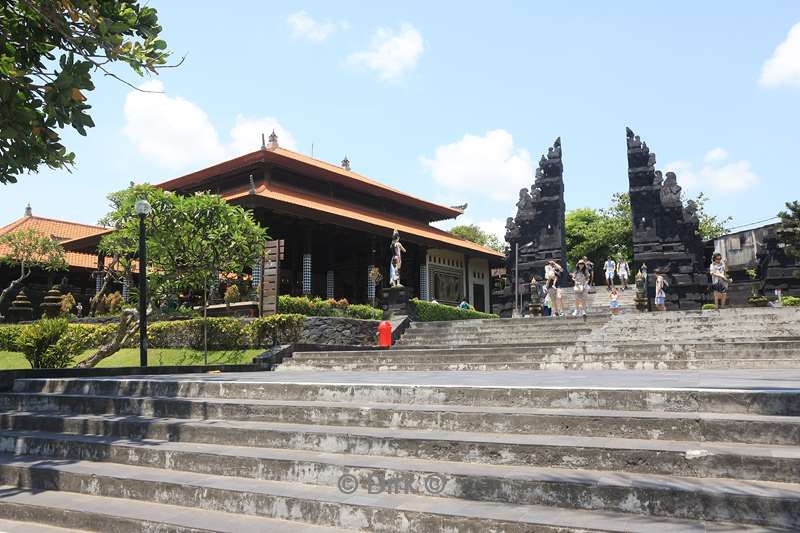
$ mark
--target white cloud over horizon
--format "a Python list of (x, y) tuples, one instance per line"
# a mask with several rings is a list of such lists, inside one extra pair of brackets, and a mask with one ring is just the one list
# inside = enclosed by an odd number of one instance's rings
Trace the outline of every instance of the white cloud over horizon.
[(760, 85), (767, 88), (774, 88), (782, 86), (791, 86), (800, 88), (800, 22), (797, 22), (789, 31), (785, 40), (778, 45), (770, 58), (764, 63), (759, 81)]
[(461, 140), (437, 147), (432, 158), (421, 157), (420, 161), (436, 182), (446, 188), (463, 193), (478, 193), (497, 201), (508, 201), (517, 198), (518, 192), (521, 188), (530, 186), (533, 181), (533, 173), (534, 165), (529, 152), (523, 148), (515, 148), (512, 135), (504, 129), (489, 130), (484, 136), (466, 134)]
[(347, 58), (348, 64), (364, 67), (377, 73), (382, 80), (393, 80), (401, 77), (415, 67), (424, 49), (424, 41), (420, 32), (412, 24), (402, 23), (397, 31), (383, 27), (376, 30), (369, 47), (365, 50), (350, 54)]
[(140, 89), (152, 92), (130, 91), (126, 97), (123, 107), (125, 122), (123, 133), (142, 155), (167, 170), (176, 170), (218, 162), (257, 150), (261, 145), (261, 134), (269, 135), (274, 129), (279, 138), (279, 145), (293, 150), (297, 148), (295, 138), (274, 117), (246, 117), (239, 114), (230, 132), (230, 141), (224, 143), (207, 113), (196, 104), (179, 96), (170, 96), (164, 92), (164, 83), (159, 80), (151, 80), (140, 85)]
[(346, 21), (341, 21), (337, 23), (329, 20), (319, 21), (313, 18), (303, 9), (289, 15), (286, 19), (288, 24), (292, 29), (292, 33), (297, 37), (301, 37), (316, 42), (321, 42), (325, 40), (337, 31), (346, 31), (350, 29), (350, 23)]
[(704, 162), (698, 170), (691, 161), (679, 160), (666, 165), (665, 169), (676, 173), (679, 185), (688, 190), (699, 192), (711, 192), (723, 195), (729, 195), (744, 192), (754, 187), (761, 181), (761, 177), (753, 172), (750, 162), (746, 160), (741, 160), (728, 162), (728, 152), (721, 148), (715, 148), (705, 154)]
[(704, 159), (705, 162), (711, 162), (724, 160), (728, 158), (729, 154), (725, 149), (721, 148), (715, 148), (710, 150), (705, 154)]

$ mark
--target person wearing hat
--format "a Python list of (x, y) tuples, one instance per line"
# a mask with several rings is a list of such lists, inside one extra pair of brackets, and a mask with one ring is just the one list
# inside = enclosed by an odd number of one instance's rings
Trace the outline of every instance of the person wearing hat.
[(666, 289), (670, 286), (661, 269), (656, 269), (655, 272), (657, 274), (655, 286), (655, 298), (654, 302), (656, 311), (666, 311), (665, 303)]
[(586, 264), (584, 260), (579, 260), (576, 266), (576, 270), (572, 276), (574, 283), (575, 302), (576, 308), (573, 315), (578, 316), (585, 316), (586, 314), (585, 308), (586, 298), (586, 293), (588, 292), (589, 276), (589, 272)]

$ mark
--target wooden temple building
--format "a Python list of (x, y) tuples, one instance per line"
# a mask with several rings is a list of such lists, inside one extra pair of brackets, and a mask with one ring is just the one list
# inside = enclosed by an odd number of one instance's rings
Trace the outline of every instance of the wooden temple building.
[[(410, 195), (353, 172), (346, 157), (339, 167), (281, 147), (274, 132), (259, 150), (160, 184), (161, 188), (180, 194), (209, 191), (252, 211), (256, 220), (266, 228), (271, 239), (284, 240), (284, 258), (280, 264), (279, 294), (319, 296), (325, 298), (345, 298), (352, 303), (371, 303), (377, 290), (368, 273), (375, 267), (379, 267), (385, 286), (391, 257), (390, 241), (393, 230), (398, 230), (405, 249), (400, 282), (421, 299), (455, 305), (465, 299), (480, 311), (491, 310), (491, 269), (502, 265), (504, 257), (502, 253), (460, 238), (432, 226), (432, 222), (455, 218), (463, 213), (463, 209), (439, 205)], [(64, 242), (66, 250), (94, 253), (102, 233)], [(253, 268), (253, 279), (257, 284), (260, 268)]]
[[(87, 252), (75, 251), (65, 251), (65, 259), (69, 269), (63, 271), (49, 272), (39, 268), (33, 268), (31, 275), (23, 282), (23, 287), (34, 308), (34, 316), (38, 316), (39, 307), (47, 291), (57, 284), (61, 284), (61, 293), (69, 293), (87, 309), (89, 300), (97, 290), (95, 273), (98, 269), (97, 254), (93, 249)], [(108, 228), (49, 218), (34, 215), (29, 204), (25, 209), (22, 217), (0, 228), (0, 235), (4, 235), (32, 229), (62, 244), (71, 240), (96, 236), (106, 233)], [(0, 284), (4, 290), (19, 275), (20, 267), (16, 265), (0, 264)], [(0, 311), (0, 315), (5, 314), (13, 298), (9, 298)], [(4, 252), (0, 248), (0, 256)]]

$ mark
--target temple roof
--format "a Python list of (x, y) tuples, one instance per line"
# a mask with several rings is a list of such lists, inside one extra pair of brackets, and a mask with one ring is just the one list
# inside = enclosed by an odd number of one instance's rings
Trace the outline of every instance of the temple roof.
[(161, 188), (178, 192), (207, 184), (216, 183), (233, 174), (252, 169), (264, 164), (271, 164), (301, 174), (329, 182), (342, 187), (385, 198), (413, 207), (428, 214), (428, 221), (451, 219), (463, 214), (463, 210), (433, 203), (413, 196), (336, 165), (323, 161), (280, 147), (275, 147), (256, 151), (168, 181), (157, 185)]
[[(30, 215), (26, 215), (1, 228), (0, 235), (33, 229), (61, 243), (71, 240), (104, 234), (108, 232), (108, 228)], [(97, 269), (97, 254), (69, 251), (65, 251), (65, 260), (71, 267)], [(0, 246), (0, 255), (4, 250)]]
[(455, 248), (460, 251), (494, 259), (504, 259), (503, 253), (456, 236), (448, 232), (417, 221), (372, 210), (336, 199), (324, 197), (295, 188), (269, 183), (261, 183), (252, 193), (248, 187), (240, 187), (223, 195), (226, 200), (236, 203), (251, 203), (264, 205), (272, 208), (305, 215), (320, 220), (324, 219), (339, 225), (381, 233), (391, 236), (393, 230), (397, 229), (403, 238), (432, 246)]

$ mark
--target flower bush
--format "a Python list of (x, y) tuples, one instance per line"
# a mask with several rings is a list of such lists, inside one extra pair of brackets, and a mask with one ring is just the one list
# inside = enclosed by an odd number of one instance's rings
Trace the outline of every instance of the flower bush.
[(337, 316), (361, 319), (380, 320), (383, 316), (383, 311), (368, 305), (356, 304), (352, 305), (345, 299), (336, 300), (332, 299), (325, 300), (318, 298), (298, 297), (283, 295), (278, 297), (278, 313), (295, 314), (310, 316)]
[(471, 310), (468, 310), (441, 304), (436, 304), (414, 298), (411, 302), (415, 309), (416, 314), (418, 321), (444, 321), (474, 319), (494, 319), (499, 318), (498, 315)]

